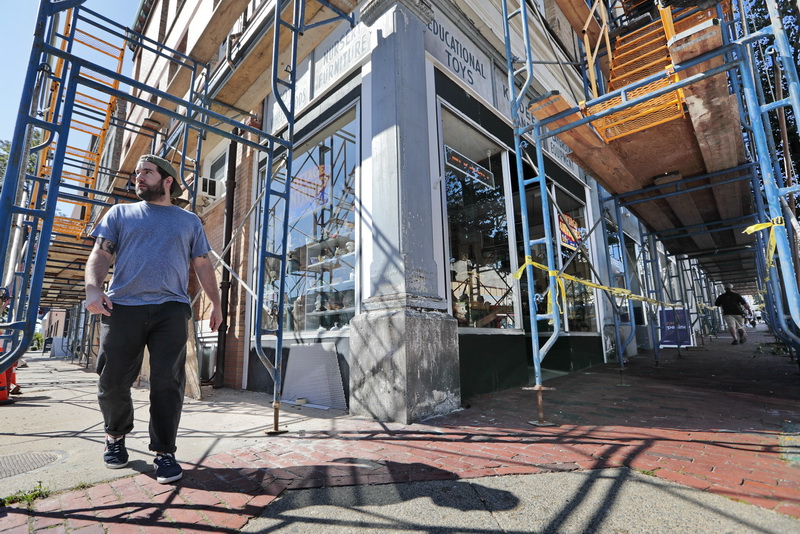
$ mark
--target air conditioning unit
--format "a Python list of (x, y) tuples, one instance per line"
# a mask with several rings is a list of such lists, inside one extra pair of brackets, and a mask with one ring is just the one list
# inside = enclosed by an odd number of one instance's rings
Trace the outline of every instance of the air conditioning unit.
[(219, 198), (222, 193), (222, 184), (218, 181), (212, 178), (206, 177), (200, 177), (200, 182), (198, 192), (198, 197), (213, 200)]

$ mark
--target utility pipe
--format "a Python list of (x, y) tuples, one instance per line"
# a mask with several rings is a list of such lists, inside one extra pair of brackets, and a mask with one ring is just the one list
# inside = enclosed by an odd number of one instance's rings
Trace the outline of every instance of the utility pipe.
[[(235, 201), (234, 194), (236, 186), (236, 177), (237, 143), (232, 140), (229, 145), (227, 165), (225, 212), (224, 227), (224, 248), (223, 261), (226, 266), (231, 264), (231, 249), (230, 244), (233, 232), (233, 220)], [(224, 364), (226, 349), (229, 309), (230, 273), (226, 267), (222, 269), (222, 279), (220, 283), (222, 323), (218, 330), (216, 365), (213, 388), (223, 388), (224, 378)], [(239, 130), (234, 128), (233, 135), (239, 135)]]

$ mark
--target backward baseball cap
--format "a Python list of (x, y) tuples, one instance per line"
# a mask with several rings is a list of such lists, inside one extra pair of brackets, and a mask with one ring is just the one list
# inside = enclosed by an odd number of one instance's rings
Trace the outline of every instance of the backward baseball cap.
[(146, 162), (154, 164), (165, 173), (173, 178), (170, 193), (171, 198), (176, 198), (180, 196), (182, 192), (180, 185), (180, 181), (178, 177), (178, 172), (168, 160), (152, 154), (140, 156), (139, 163)]

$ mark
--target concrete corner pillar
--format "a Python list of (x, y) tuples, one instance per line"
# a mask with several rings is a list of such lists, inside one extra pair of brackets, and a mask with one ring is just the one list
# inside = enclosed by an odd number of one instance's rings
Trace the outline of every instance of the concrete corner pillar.
[(354, 357), (350, 367), (350, 413), (384, 421), (390, 421), (408, 424), (436, 415), (448, 413), (460, 407), (460, 384), (456, 320), (441, 312), (419, 311), (406, 308), (367, 312), (351, 321), (350, 348)]
[(365, 209), (370, 214), (372, 239), (362, 243), (362, 249), (368, 246), (372, 261), (364, 278), (370, 296), (362, 304), (362, 312), (350, 322), (350, 412), (384, 421), (408, 423), (457, 409), (460, 405), (460, 380), (457, 323), (447, 312), (446, 299), (439, 291), (437, 258), (442, 255), (435, 245), (434, 232), (441, 232), (441, 221), (434, 217), (433, 204), (441, 201), (431, 179), (431, 149), (428, 116), (424, 32), (432, 14), (428, 0), (370, 0), (361, 5), (361, 20), (370, 26), (375, 36), (367, 78), (370, 97), (365, 99), (371, 122), (371, 173), (363, 178), (370, 181), (372, 198), (365, 201)]

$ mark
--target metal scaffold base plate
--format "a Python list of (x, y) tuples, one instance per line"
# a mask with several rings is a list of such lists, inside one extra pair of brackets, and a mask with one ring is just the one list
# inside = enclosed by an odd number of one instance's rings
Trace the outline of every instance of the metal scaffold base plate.
[(542, 427), (554, 427), (559, 426), (558, 424), (550, 422), (544, 421), (528, 421), (527, 423), (533, 426)]

